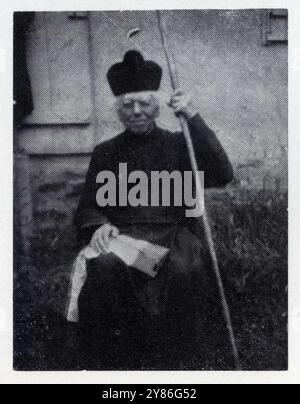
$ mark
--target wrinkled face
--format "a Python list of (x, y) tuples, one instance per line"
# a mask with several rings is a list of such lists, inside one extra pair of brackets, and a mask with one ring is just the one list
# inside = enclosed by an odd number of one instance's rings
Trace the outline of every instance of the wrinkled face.
[(124, 126), (132, 132), (136, 134), (143, 134), (147, 133), (151, 131), (154, 125), (155, 120), (159, 114), (159, 105), (158, 100), (154, 93), (145, 91), (145, 92), (128, 93), (119, 97), (117, 101), (117, 109), (119, 117)]

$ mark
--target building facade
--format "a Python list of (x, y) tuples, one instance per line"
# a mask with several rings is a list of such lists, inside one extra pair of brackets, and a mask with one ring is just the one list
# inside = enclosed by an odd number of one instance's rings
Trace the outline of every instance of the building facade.
[[(162, 104), (159, 125), (176, 130), (179, 124), (166, 104), (171, 94), (171, 87), (157, 23), (156, 13), (152, 11), (101, 11), (95, 12), (38, 12), (28, 31), (26, 46), (28, 67), (32, 90), (34, 109), (14, 134), (17, 145), (15, 160), (16, 189), (19, 195), (16, 210), (25, 245), (35, 232), (67, 228), (71, 223), (92, 151), (96, 145), (118, 134), (122, 129), (114, 108), (114, 98), (106, 80), (106, 72), (112, 64), (120, 61), (127, 50), (134, 49), (141, 50), (146, 58), (157, 61), (164, 69), (161, 93)], [(216, 132), (235, 167), (236, 182), (232, 187), (242, 188), (258, 191), (262, 189), (283, 190), (287, 187), (288, 93), (287, 14), (285, 10), (199, 10), (181, 11), (164, 12), (170, 41), (178, 67), (181, 86), (193, 93), (201, 115)], [(140, 33), (129, 39), (127, 33), (138, 26)]]

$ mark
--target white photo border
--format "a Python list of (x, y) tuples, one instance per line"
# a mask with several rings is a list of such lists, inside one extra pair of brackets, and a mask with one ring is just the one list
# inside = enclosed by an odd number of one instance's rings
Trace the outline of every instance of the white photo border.
[[(0, 384), (133, 384), (176, 384), (298, 384), (300, 375), (300, 252), (299, 244), (300, 238), (300, 125), (300, 42), (300, 2), (293, 0), (209, 0), (169, 0), (163, 3), (158, 0), (112, 0), (104, 6), (95, 0), (11, 0), (0, 7), (0, 103), (1, 107), (0, 122), (0, 192), (2, 201), (0, 215), (0, 255), (1, 259), (0, 280)], [(115, 10), (151, 10), (160, 9), (239, 9), (285, 8), (289, 9), (289, 370), (282, 372), (265, 371), (257, 372), (204, 372), (200, 371), (186, 372), (78, 372), (26, 372), (14, 371), (12, 362), (13, 344), (12, 308), (13, 300), (12, 287), (13, 263), (13, 182), (12, 171), (13, 165), (12, 78), (13, 64), (12, 60), (13, 34), (13, 11), (65, 11), (74, 10), (78, 11)]]

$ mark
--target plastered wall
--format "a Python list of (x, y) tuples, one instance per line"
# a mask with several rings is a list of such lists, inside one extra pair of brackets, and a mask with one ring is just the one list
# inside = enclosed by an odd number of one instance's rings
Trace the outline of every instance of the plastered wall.
[[(120, 61), (128, 49), (140, 49), (146, 57), (161, 64), (164, 71), (160, 95), (161, 99), (161, 113), (159, 124), (174, 130), (178, 129), (178, 122), (166, 105), (171, 89), (165, 60), (157, 25), (155, 12), (119, 12), (98, 12), (88, 13), (80, 19), (69, 19), (69, 13), (37, 13), (35, 21), (28, 35), (27, 48), (29, 69), (31, 78), (35, 110), (17, 133), (17, 140), (21, 151), (29, 156), (30, 182), (35, 226), (51, 227), (70, 223), (92, 150), (97, 144), (114, 136), (122, 129), (114, 109), (114, 100), (106, 79), (106, 73), (111, 64)], [(258, 10), (222, 11), (174, 11), (164, 14), (170, 42), (177, 63), (182, 87), (193, 93), (196, 105), (201, 115), (216, 132), (234, 164), (237, 181), (235, 186), (253, 189), (285, 189), (287, 184), (288, 96), (287, 92), (288, 72), (288, 46), (276, 43), (265, 46), (262, 40), (264, 32), (264, 11)], [(126, 35), (129, 30), (138, 26), (142, 31), (130, 41)]]

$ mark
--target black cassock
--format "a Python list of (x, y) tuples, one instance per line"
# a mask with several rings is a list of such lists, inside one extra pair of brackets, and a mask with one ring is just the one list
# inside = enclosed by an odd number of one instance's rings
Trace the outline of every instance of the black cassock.
[[(192, 171), (183, 133), (172, 133), (157, 127), (148, 135), (136, 135), (127, 130), (119, 136), (96, 147), (92, 157), (84, 188), (76, 215), (76, 222), (80, 240), (87, 245), (94, 231), (105, 223), (110, 223), (119, 228), (121, 233), (170, 248), (170, 254), (154, 279), (126, 265), (112, 253), (90, 261), (87, 267), (88, 276), (79, 298), (79, 321), (82, 338), (83, 366), (88, 369), (201, 369), (210, 367), (210, 354), (227, 349), (227, 334), (220, 307), (216, 285), (210, 265), (206, 258), (204, 241), (194, 219), (187, 219), (185, 213), (187, 207), (166, 206), (112, 207), (99, 208), (96, 201), (96, 194), (100, 186), (95, 179), (100, 171), (108, 170), (114, 172), (118, 179), (120, 163), (128, 163), (128, 173), (138, 170), (145, 172), (150, 179), (152, 171)], [(233, 169), (216, 135), (197, 114), (188, 122), (200, 171), (204, 171), (205, 187), (222, 187), (233, 180)]]

